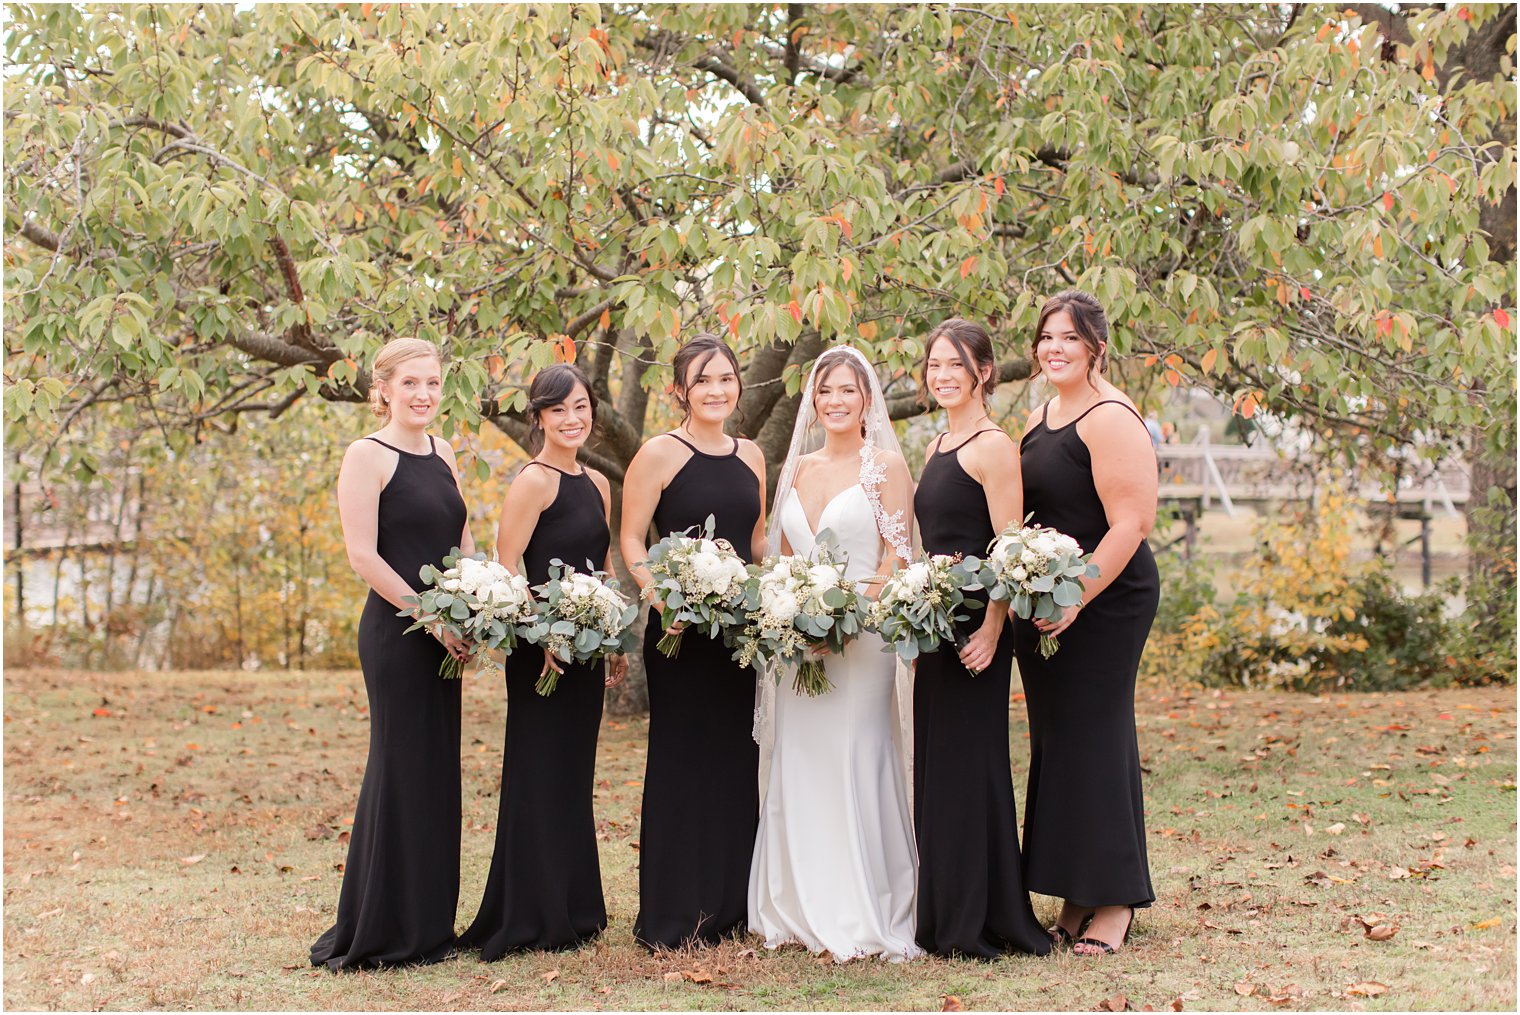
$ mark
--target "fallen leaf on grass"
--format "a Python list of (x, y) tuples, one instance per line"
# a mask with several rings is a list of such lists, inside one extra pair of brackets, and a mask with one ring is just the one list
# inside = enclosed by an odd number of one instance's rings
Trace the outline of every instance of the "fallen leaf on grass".
[(1501, 918), (1489, 918), (1472, 924), (1472, 928), (1476, 930), (1484, 930), (1493, 928), (1499, 926), (1502, 922)]
[(942, 999), (942, 1012), (959, 1011), (964, 1011), (962, 1003), (958, 997), (954, 995), (945, 995)]
[(204, 853), (180, 858), (180, 862), (184, 865), (189, 866), (200, 862), (206, 858), (207, 854)]
[(541, 974), (540, 978), (547, 984), (552, 984), (560, 975), (559, 971), (556, 969)]
[(756, 951), (752, 948), (741, 950), (736, 957), (740, 959), (753, 958), (756, 956)]
[(1344, 823), (1338, 822), (1323, 829), (1327, 834), (1336, 835), (1341, 835), (1345, 829)]
[(1385, 923), (1371, 926), (1366, 929), (1365, 937), (1371, 940), (1380, 942), (1392, 939), (1398, 931), (1398, 925)]
[(683, 976), (680, 972), (672, 971), (663, 974), (662, 979), (666, 982), (679, 982), (683, 980)]
[(684, 971), (680, 974), (683, 979), (696, 984), (707, 984), (713, 982), (713, 975), (704, 969), (698, 969), (693, 971)]
[(330, 833), (330, 829), (325, 825), (318, 823), (308, 828), (305, 832), (305, 836), (307, 840), (318, 840), (325, 839)]
[(1172, 1000), (1169, 1005), (1169, 1010), (1176, 1012), (1180, 1012), (1184, 1010), (1184, 1003), (1181, 997), (1179, 997)]
[(1125, 995), (1120, 994), (1109, 998), (1099, 1004), (1094, 1010), (1112, 1012), (1119, 1012), (1128, 1011), (1133, 1009)]
[(1256, 985), (1247, 981), (1244, 981), (1234, 984), (1234, 992), (1243, 997), (1254, 995), (1256, 989)]
[(1354, 984), (1347, 987), (1345, 993), (1350, 996), (1373, 997), (1386, 993), (1390, 989), (1387, 985), (1373, 981), (1367, 981)]
[(489, 993), (494, 994), (500, 990), (507, 986), (507, 981), (503, 979), (498, 979), (490, 984), (488, 989)]

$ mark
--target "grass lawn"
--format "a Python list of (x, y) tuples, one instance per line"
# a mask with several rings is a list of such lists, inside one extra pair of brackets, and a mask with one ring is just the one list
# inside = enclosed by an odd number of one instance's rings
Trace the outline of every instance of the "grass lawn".
[[(105, 674), (14, 670), (4, 673), (4, 1006), (13, 1009), (941, 1009), (949, 996), (967, 1009), (1514, 1009), (1516, 902), (1515, 689), (1323, 696), (1145, 691), (1139, 706), (1151, 864), (1158, 895), (1122, 954), (1098, 961), (1074, 956), (838, 965), (792, 948), (771, 954), (752, 939), (694, 953), (650, 956), (631, 942), (646, 721), (608, 719), (601, 740), (596, 800), (610, 928), (597, 943), (573, 954), (528, 954), (485, 965), (471, 954), (425, 968), (338, 975), (308, 968), (307, 947), (332, 920), (369, 730), (358, 673)], [(484, 884), (495, 823), (504, 703), (495, 679), (469, 679), (465, 691), (463, 880), (458, 925), (470, 922)], [(1015, 783), (1021, 787), (1025, 752), (1022, 702), (1013, 702)], [(1036, 911), (1048, 923), (1056, 903), (1037, 897)]]

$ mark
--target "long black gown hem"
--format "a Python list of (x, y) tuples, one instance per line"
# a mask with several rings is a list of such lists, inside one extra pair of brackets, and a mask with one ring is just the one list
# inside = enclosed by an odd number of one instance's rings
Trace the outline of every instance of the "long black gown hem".
[(334, 973), (343, 973), (403, 968), (436, 964), (456, 957), (460, 951), (457, 940), (451, 940), (446, 944), (427, 951), (420, 956), (403, 960), (388, 960), (371, 957), (348, 962), (348, 956), (335, 956), (325, 959), (318, 958), (314, 947), (310, 959), (312, 967), (325, 968)]

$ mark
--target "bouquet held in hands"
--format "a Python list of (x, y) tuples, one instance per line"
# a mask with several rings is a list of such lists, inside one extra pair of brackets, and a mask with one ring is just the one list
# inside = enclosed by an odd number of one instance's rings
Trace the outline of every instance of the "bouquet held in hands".
[(955, 622), (969, 619), (969, 615), (958, 611), (983, 608), (980, 602), (966, 599), (963, 590), (969, 582), (966, 572), (958, 556), (934, 555), (904, 567), (887, 579), (877, 601), (870, 606), (868, 626), (880, 634), (885, 643), (884, 651), (895, 651), (904, 662), (911, 662), (921, 654), (936, 651), (941, 642), (955, 642)]
[(790, 663), (798, 665), (793, 688), (799, 693), (817, 697), (831, 689), (820, 653), (839, 653), (865, 626), (866, 608), (853, 583), (845, 578), (845, 561), (836, 561), (827, 542), (833, 535), (826, 529), (819, 533), (813, 559), (794, 555), (768, 556), (761, 565), (752, 568), (745, 595), (746, 622), (730, 636), (735, 660), (750, 666), (757, 658), (771, 664)]
[[(699, 536), (695, 526), (661, 540), (652, 547), (645, 565), (654, 579), (645, 593), (661, 601), (660, 622), (666, 632), (656, 646), (668, 658), (676, 658), (685, 630), (693, 629), (711, 638), (719, 637), (726, 629), (742, 625), (745, 587), (750, 575), (745, 564), (727, 540), (713, 538), (715, 518), (709, 515)], [(669, 629), (678, 624), (685, 626), (673, 631)]]
[[(1028, 524), (1027, 517), (1022, 527), (1009, 526), (993, 540), (985, 561), (967, 558), (964, 564), (969, 576), (968, 586), (986, 589), (992, 599), (1006, 601), (1016, 616), (1025, 620), (1054, 619), (1067, 607), (1082, 604), (1085, 589), (1083, 578), (1097, 578), (1100, 572), (1073, 538), (1052, 528)], [(1056, 637), (1042, 633), (1038, 649), (1044, 659), (1053, 656), (1059, 647)]]
[[(456, 546), (443, 561), (444, 568), (424, 564), (419, 573), (421, 580), (430, 587), (405, 601), (416, 605), (397, 614), (416, 619), (406, 633), (437, 624), (471, 646), (472, 652), (503, 650), (510, 655), (519, 638), (535, 622), (535, 605), (527, 581), (498, 562), (486, 559), (485, 554), (465, 555)], [(447, 656), (439, 668), (439, 675), (453, 680), (462, 676), (463, 661), (452, 656)]]
[[(639, 608), (616, 590), (616, 579), (608, 581), (604, 572), (582, 573), (556, 559), (551, 562), (549, 581), (533, 589), (538, 598), (536, 622), (522, 634), (526, 641), (539, 646), (545, 653), (566, 664), (590, 662), (611, 654), (625, 653), (634, 647), (634, 633), (631, 627)], [(547, 664), (534, 689), (541, 695), (548, 696), (557, 686), (559, 672)]]

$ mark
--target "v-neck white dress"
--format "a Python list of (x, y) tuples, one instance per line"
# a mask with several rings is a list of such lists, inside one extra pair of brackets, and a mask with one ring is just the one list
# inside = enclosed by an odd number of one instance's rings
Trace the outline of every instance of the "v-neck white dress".
[[(749, 925), (772, 948), (793, 941), (841, 961), (871, 954), (899, 961), (923, 954), (914, 941), (916, 854), (902, 753), (894, 742), (895, 659), (876, 634), (865, 633), (825, 663), (832, 690), (816, 698), (794, 693), (790, 675), (783, 674), (776, 694), (774, 743), (763, 786), (759, 829), (749, 879)], [(848, 555), (846, 577), (857, 580), (874, 575), (882, 557), (882, 543), (865, 490), (858, 483), (841, 492), (822, 509), (817, 532), (832, 531), (835, 546)], [(794, 554), (809, 555), (817, 539), (794, 489), (781, 507), (783, 530)]]

